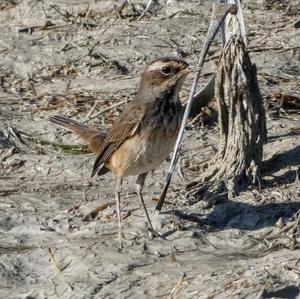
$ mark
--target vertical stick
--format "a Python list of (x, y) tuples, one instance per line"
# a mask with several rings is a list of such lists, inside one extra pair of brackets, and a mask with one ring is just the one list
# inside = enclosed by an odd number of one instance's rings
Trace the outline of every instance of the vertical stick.
[(198, 62), (197, 67), (198, 70), (195, 74), (190, 93), (185, 110), (180, 129), (176, 142), (169, 170), (167, 175), (165, 184), (160, 197), (155, 208), (155, 209), (160, 211), (163, 205), (166, 194), (178, 159), (180, 147), (186, 124), (190, 111), (193, 97), (195, 93), (197, 85), (203, 66), (208, 50), (218, 31), (221, 25), (229, 12), (229, 11), (236, 12), (236, 5), (219, 3), (220, 4), (214, 4), (210, 23), (207, 35), (203, 46), (201, 52)]

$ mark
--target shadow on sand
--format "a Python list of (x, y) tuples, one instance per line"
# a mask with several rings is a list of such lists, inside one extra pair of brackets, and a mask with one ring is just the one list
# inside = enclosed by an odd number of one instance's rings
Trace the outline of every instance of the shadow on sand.
[(259, 205), (252, 205), (247, 203), (228, 200), (215, 206), (213, 210), (209, 215), (197, 213), (184, 213), (179, 210), (168, 210), (161, 213), (166, 214), (172, 214), (181, 219), (196, 223), (202, 226), (204, 225), (208, 225), (216, 229), (236, 228), (242, 230), (257, 230), (265, 227), (274, 226), (279, 219), (280, 218), (286, 220), (293, 216), (300, 208), (300, 202), (292, 202), (274, 203)]
[(274, 176), (273, 174), (282, 169), (291, 167), (292, 166), (298, 166), (298, 171), (300, 166), (300, 144), (294, 148), (288, 151), (275, 155), (270, 159), (263, 162), (262, 169), (263, 175), (273, 176), (274, 178), (271, 180), (265, 181), (266, 185), (269, 186), (279, 185), (285, 183), (294, 183), (297, 178), (298, 173), (294, 170), (288, 170), (284, 173), (279, 176)]
[[(217, 229), (234, 228), (244, 230), (257, 230), (265, 227), (274, 226), (279, 219), (280, 218), (286, 220), (293, 216), (300, 208), (300, 189), (299, 192), (295, 191), (294, 193), (289, 194), (290, 199), (287, 199), (283, 202), (267, 203), (254, 205), (248, 203), (228, 200), (222, 201), (218, 204), (214, 206), (213, 211), (208, 215), (205, 213), (185, 213), (177, 209), (164, 211), (163, 214), (172, 214), (183, 220), (185, 220), (202, 225), (208, 225)], [(275, 155), (270, 159), (263, 162), (263, 171), (264, 175), (272, 176), (274, 179), (264, 181), (264, 188), (268, 188), (278, 186), (289, 183), (294, 183), (298, 175), (297, 171), (293, 170), (288, 170), (283, 174), (278, 176), (272, 175), (281, 169), (282, 169), (300, 165), (300, 146), (296, 146), (296, 147), (286, 152)]]

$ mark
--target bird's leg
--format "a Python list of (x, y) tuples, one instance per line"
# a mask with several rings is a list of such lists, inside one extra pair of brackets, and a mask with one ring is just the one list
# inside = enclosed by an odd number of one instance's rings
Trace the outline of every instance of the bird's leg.
[(159, 234), (154, 231), (149, 215), (143, 198), (142, 193), (143, 188), (144, 184), (147, 174), (148, 173), (144, 173), (139, 175), (136, 181), (136, 191), (139, 198), (142, 204), (147, 220), (149, 226), (151, 230), (155, 236), (159, 236)]
[(117, 212), (118, 221), (119, 233), (119, 239), (120, 247), (123, 248), (123, 240), (122, 227), (122, 223), (121, 206), (121, 197), (122, 183), (122, 179), (121, 177), (117, 177), (116, 184), (115, 194), (116, 198)]

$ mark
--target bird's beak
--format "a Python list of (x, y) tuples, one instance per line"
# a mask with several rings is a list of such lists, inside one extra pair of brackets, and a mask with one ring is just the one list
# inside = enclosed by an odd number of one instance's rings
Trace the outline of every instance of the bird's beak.
[(186, 75), (192, 72), (194, 72), (194, 67), (190, 65), (188, 67), (180, 72), (182, 75)]
[(189, 65), (187, 69), (188, 69), (190, 74), (192, 72), (196, 72), (200, 69), (199, 68), (195, 66)]

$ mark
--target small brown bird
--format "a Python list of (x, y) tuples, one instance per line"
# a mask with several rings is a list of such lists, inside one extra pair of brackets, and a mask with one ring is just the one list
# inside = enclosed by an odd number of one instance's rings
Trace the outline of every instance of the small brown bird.
[(122, 247), (121, 218), (121, 209), (120, 205), (121, 197), (122, 179), (127, 176), (137, 175), (136, 188), (137, 195), (141, 201), (150, 229), (154, 232), (152, 224), (143, 199), (142, 192), (147, 173), (154, 169), (166, 159), (172, 150), (180, 127), (182, 115), (182, 107), (179, 98), (179, 92), (183, 84), (187, 74), (191, 72), (190, 65), (183, 60), (174, 58), (161, 58), (153, 61), (147, 65), (142, 75), (138, 91), (134, 100), (128, 104), (115, 123), (104, 137), (104, 132), (87, 127), (68, 119), (56, 116), (50, 118), (50, 121), (68, 129), (80, 135), (89, 144), (89, 148), (95, 153), (97, 149), (97, 155), (92, 174), (102, 175), (111, 170), (116, 177), (116, 197), (120, 242)]

